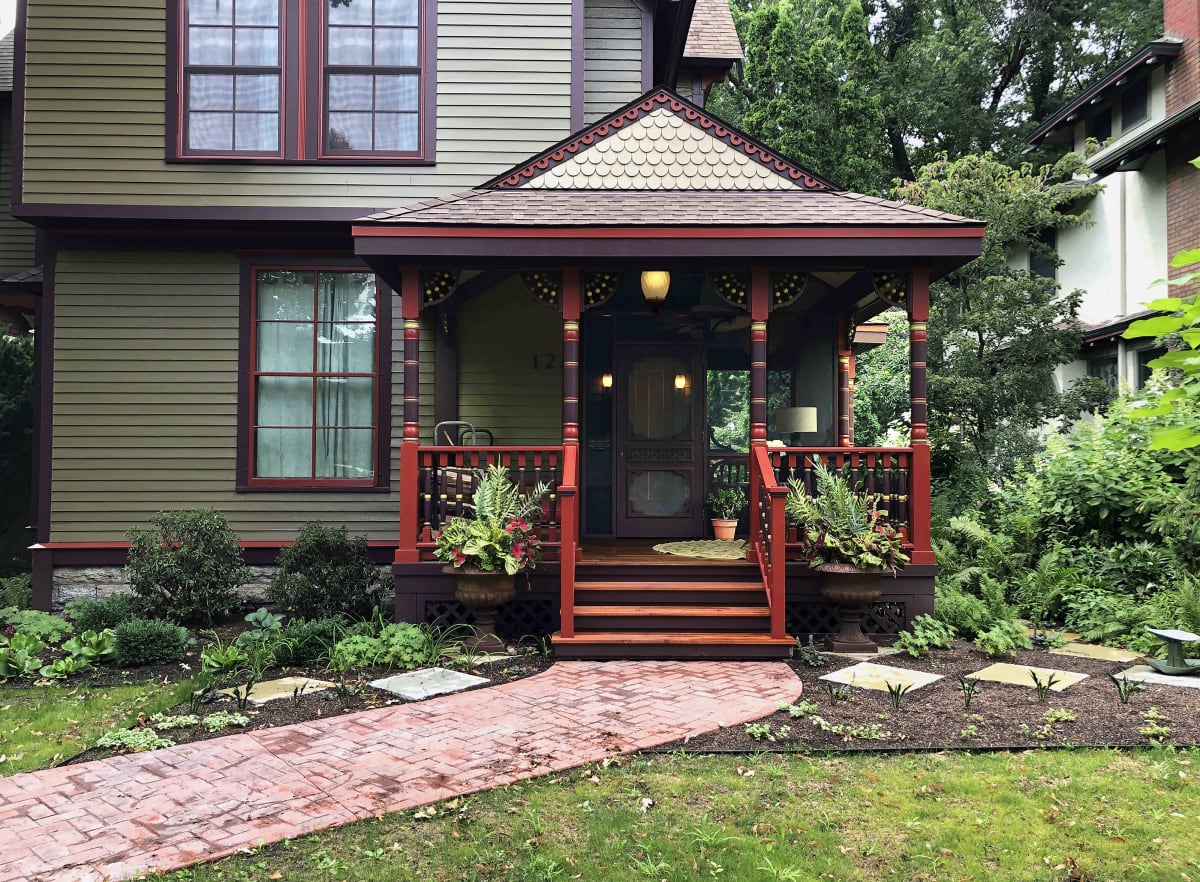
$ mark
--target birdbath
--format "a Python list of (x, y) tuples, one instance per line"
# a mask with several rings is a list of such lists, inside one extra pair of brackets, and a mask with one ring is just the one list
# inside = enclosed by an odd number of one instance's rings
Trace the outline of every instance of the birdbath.
[(1167, 657), (1165, 661), (1161, 659), (1147, 659), (1148, 663), (1158, 672), (1168, 675), (1185, 675), (1200, 674), (1200, 662), (1190, 661), (1184, 655), (1183, 644), (1188, 643), (1200, 642), (1200, 635), (1177, 629), (1161, 629), (1147, 628), (1148, 632), (1164, 641), (1166, 646)]

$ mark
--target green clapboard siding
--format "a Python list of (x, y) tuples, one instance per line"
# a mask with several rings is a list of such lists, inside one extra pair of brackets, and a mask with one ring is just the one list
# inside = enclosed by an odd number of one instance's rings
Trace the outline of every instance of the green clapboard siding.
[[(438, 3), (437, 92), (437, 166), (383, 167), (362, 164), (168, 163), (164, 161), (166, 90), (165, 9), (167, 0), (126, 0), (98, 5), (88, 0), (30, 0), (28, 14), (28, 57), (24, 145), (26, 203), (85, 203), (142, 205), (315, 206), (385, 209), (475, 186), (569, 134), (571, 83), (571, 0), (538, 0), (519, 4), (489, 0), (444, 0)], [(617, 36), (603, 41), (602, 52), (629, 55), (628, 40)], [(619, 96), (606, 101), (593, 89), (596, 103), (614, 105), (628, 99), (623, 84)], [(597, 79), (595, 89), (607, 88)]]
[[(224, 511), (243, 539), (268, 541), (290, 539), (304, 521), (317, 520), (381, 541), (394, 538), (399, 508), (394, 457), (391, 493), (235, 493), (235, 475), (239, 304), (239, 262), (234, 254), (60, 252), (56, 274), (52, 541), (120, 541), (129, 525), (143, 525), (156, 511), (209, 506)], [(399, 408), (394, 408), (393, 438), (400, 437)], [(394, 394), (399, 401), (402, 373), (395, 373)]]
[(11, 171), (11, 108), (9, 95), (2, 95), (0, 99), (0, 277), (28, 270), (35, 265), (35, 231), (31, 225), (13, 218), (10, 213), (12, 177)]
[(458, 327), (459, 377), (459, 419), (493, 431), (497, 445), (553, 445), (562, 443), (562, 327), (561, 314), (535, 301), (519, 280), (514, 278), (469, 303), (461, 312)]
[(589, 124), (642, 94), (642, 78), (641, 11), (632, 0), (585, 0), (585, 59), (584, 119)]

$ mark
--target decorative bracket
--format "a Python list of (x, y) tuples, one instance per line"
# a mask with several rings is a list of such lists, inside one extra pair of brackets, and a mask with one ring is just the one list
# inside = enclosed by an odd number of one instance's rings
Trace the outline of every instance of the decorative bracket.
[(772, 272), (770, 276), (771, 298), (771, 309), (777, 309), (785, 307), (793, 303), (801, 297), (806, 290), (809, 279), (809, 274), (805, 272)]
[(583, 308), (585, 310), (601, 306), (609, 301), (615, 294), (620, 284), (621, 278), (620, 274), (609, 272), (588, 272), (583, 275), (583, 285), (584, 289)]
[(712, 274), (711, 280), (715, 293), (726, 303), (749, 313), (750, 305), (750, 293), (751, 281), (749, 273), (729, 272)]
[(448, 299), (458, 288), (460, 276), (460, 271), (423, 271), (420, 275), (421, 302), (423, 307), (437, 305)]
[(549, 271), (529, 271), (520, 273), (520, 277), (536, 301), (556, 309), (560, 307), (562, 299), (563, 280), (561, 272)]
[(892, 307), (906, 310), (910, 279), (907, 273), (890, 272), (872, 273), (872, 279), (874, 290), (877, 296), (887, 304)]

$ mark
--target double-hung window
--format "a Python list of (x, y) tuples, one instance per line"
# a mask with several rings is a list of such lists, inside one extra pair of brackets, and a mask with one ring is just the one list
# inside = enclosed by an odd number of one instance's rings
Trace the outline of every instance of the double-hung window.
[(284, 161), (369, 160), (432, 162), (433, 154), (435, 0), (172, 0), (175, 60), (172, 66), (169, 159), (236, 159)]
[(251, 269), (248, 393), (248, 485), (270, 487), (377, 486), (385, 466), (381, 436), (380, 315), (375, 276), (371, 273), (341, 268), (259, 267)]

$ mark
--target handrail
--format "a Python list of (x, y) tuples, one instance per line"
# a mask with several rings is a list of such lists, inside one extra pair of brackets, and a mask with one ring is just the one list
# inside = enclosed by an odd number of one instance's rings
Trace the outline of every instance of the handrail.
[(779, 483), (768, 448), (762, 445), (755, 445), (750, 454), (751, 487), (757, 492), (751, 502), (752, 510), (757, 510), (758, 515), (752, 528), (751, 539), (762, 576), (770, 613), (770, 633), (772, 638), (786, 638), (786, 570), (787, 530), (785, 504), (788, 489)]
[(562, 482), (558, 488), (562, 524), (559, 554), (561, 603), (560, 608), (560, 633), (563, 638), (574, 637), (575, 568), (579, 543), (579, 526), (580, 522), (577, 491), (578, 483), (578, 447), (574, 443), (564, 446), (563, 457)]

